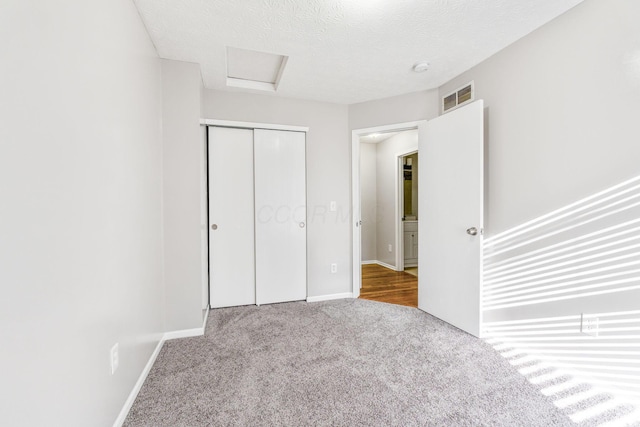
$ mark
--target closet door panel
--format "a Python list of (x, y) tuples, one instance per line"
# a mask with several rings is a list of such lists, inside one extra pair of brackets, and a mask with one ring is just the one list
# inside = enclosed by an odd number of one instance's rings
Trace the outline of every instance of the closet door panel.
[(231, 128), (209, 127), (209, 214), (210, 300), (212, 308), (255, 304), (254, 229), (254, 210), (253, 141), (253, 130)]
[(255, 213), (256, 287), (256, 304), (264, 304), (307, 299), (306, 274), (306, 184), (305, 161), (305, 133), (300, 132), (265, 130), (255, 129), (254, 134)]

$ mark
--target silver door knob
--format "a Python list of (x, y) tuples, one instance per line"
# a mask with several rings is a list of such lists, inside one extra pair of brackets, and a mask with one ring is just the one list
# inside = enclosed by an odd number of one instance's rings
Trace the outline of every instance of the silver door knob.
[(218, 227), (217, 224), (212, 224), (211, 227), (212, 230), (217, 230)]
[(474, 236), (478, 234), (478, 231), (476, 227), (472, 227), (466, 230), (467, 234)]
[(300, 228), (304, 228), (305, 227), (305, 223), (304, 222), (300, 222), (299, 225)]

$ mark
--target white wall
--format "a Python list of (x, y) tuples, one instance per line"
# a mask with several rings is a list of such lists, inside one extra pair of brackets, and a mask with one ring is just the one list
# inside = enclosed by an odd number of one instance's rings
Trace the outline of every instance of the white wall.
[(438, 116), (439, 110), (439, 106), (438, 89), (416, 92), (397, 96), (355, 104), (349, 105), (349, 129), (352, 130), (415, 121), (432, 119)]
[(640, 110), (640, 35), (636, 24), (640, 2), (629, 0), (614, 0), (606, 2), (587, 0), (570, 11), (443, 86), (439, 93), (443, 95), (469, 81), (475, 80), (476, 98), (485, 99), (488, 119), (488, 214), (486, 226), (488, 234), (496, 233), (639, 174), (640, 145), (637, 141), (637, 120)]
[(361, 230), (361, 261), (373, 261), (377, 260), (377, 212), (377, 145), (370, 143), (360, 142), (360, 182), (361, 216), (362, 221)]
[[(158, 57), (131, 0), (33, 2), (6, 0), (0, 3), (0, 54), (3, 62), (0, 83), (0, 278), (3, 293), (0, 314), (2, 383), (0, 401), (3, 425), (80, 425), (103, 426), (112, 424), (163, 332), (162, 241), (162, 219), (161, 72)], [(109, 372), (109, 349), (115, 342), (120, 342), (120, 367), (113, 377)]]
[[(637, 118), (640, 114), (640, 38), (635, 17), (640, 16), (640, 3), (629, 0), (614, 0), (606, 3), (588, 0), (445, 85), (439, 91), (443, 95), (469, 81), (475, 80), (476, 98), (485, 99), (488, 134), (487, 142), (486, 237), (491, 236), (640, 174)], [(621, 301), (629, 297), (620, 294)]]
[[(204, 102), (204, 118), (303, 126), (309, 127), (306, 144), (307, 168), (307, 190), (308, 222), (307, 234), (308, 260), (308, 296), (311, 297), (351, 292), (350, 187), (350, 141), (348, 133), (348, 115), (347, 106), (343, 105), (283, 98), (266, 95), (206, 90)], [(337, 201), (337, 212), (329, 212), (330, 201)], [(331, 263), (338, 263), (338, 272), (331, 275), (330, 268)]]
[(203, 169), (204, 155), (200, 125), (200, 105), (201, 83), (200, 68), (198, 64), (162, 59), (163, 114), (163, 181), (164, 249), (164, 276), (166, 292), (165, 310), (166, 314), (165, 327), (167, 331), (197, 328), (202, 326), (202, 291), (204, 270), (202, 263), (207, 260), (202, 254), (202, 210), (206, 208), (206, 201), (202, 196), (205, 192), (203, 177)]
[[(640, 174), (640, 144), (638, 140), (638, 119), (640, 115), (640, 35), (637, 19), (640, 14), (640, 3), (634, 0), (586, 1), (440, 88), (441, 96), (469, 81), (475, 80), (476, 98), (485, 99), (487, 134), (487, 193), (486, 236), (490, 237), (551, 211), (565, 206)], [(602, 313), (640, 309), (640, 290), (631, 290), (588, 297), (578, 297), (487, 312), (485, 321), (528, 319), (551, 316), (575, 316), (581, 313)], [(640, 334), (636, 338), (620, 341), (622, 349), (628, 343), (640, 343)], [(627, 211), (621, 221), (637, 218), (633, 211)], [(573, 216), (553, 225), (580, 219)]]
[[(402, 132), (377, 144), (377, 226), (376, 230), (377, 238), (377, 260), (390, 265), (396, 267), (396, 255), (397, 251), (396, 242), (397, 221), (396, 214), (398, 206), (398, 192), (399, 188), (398, 177), (399, 172), (398, 165), (398, 157), (418, 149), (418, 129)], [(388, 250), (390, 244), (392, 251)]]

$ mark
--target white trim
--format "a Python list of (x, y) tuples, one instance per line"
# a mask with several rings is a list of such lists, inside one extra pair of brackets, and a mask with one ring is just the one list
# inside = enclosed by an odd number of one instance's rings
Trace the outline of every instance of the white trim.
[(208, 304), (207, 304), (205, 316), (203, 320), (203, 327), (202, 325), (203, 334), (203, 336), (206, 328), (206, 326), (207, 322), (210, 310), (211, 310)]
[(394, 266), (378, 260), (366, 260), (368, 261), (363, 261), (362, 260), (361, 265), (378, 265), (396, 271), (402, 271)]
[(387, 125), (373, 127), (353, 130), (351, 134), (356, 135), (359, 137), (371, 133), (383, 133), (393, 131), (398, 131), (417, 129), (420, 124), (427, 121), (425, 120), (419, 120), (421, 121), (416, 121)]
[(168, 340), (191, 337), (202, 336), (204, 335), (204, 327), (199, 327), (199, 328), (171, 331), (164, 334), (164, 340)]
[(200, 124), (210, 126), (228, 127), (252, 129), (282, 130), (287, 131), (308, 132), (310, 127), (287, 125), (271, 124), (250, 122), (208, 119), (200, 119)]
[(311, 303), (316, 302), (332, 300), (341, 299), (354, 298), (354, 297), (353, 293), (349, 292), (347, 293), (342, 293), (325, 295), (313, 297), (307, 297), (307, 302)]
[(395, 266), (385, 263), (381, 261), (376, 261), (376, 265), (377, 264), (383, 267), (396, 271), (400, 271)]
[(236, 87), (263, 91), (272, 92), (276, 92), (276, 87), (274, 83), (256, 81), (252, 80), (242, 79), (237, 78), (227, 77), (226, 81), (226, 85), (230, 87)]
[(157, 345), (140, 375), (114, 423), (114, 427), (121, 427), (123, 424), (132, 406), (154, 363), (165, 341), (165, 336), (163, 335)]
[(395, 228), (396, 246), (396, 271), (404, 271), (404, 221), (402, 221), (402, 215), (404, 200), (404, 172), (402, 158), (406, 156), (418, 153), (418, 146), (416, 145), (415, 150), (404, 152), (396, 153), (396, 179), (395, 198), (396, 202), (395, 211), (395, 220), (396, 230)]
[(274, 85), (274, 89), (277, 91), (278, 88), (285, 68), (288, 62), (289, 56), (283, 55), (282, 56), (282, 61), (275, 80)]
[(360, 137), (354, 130), (352, 133), (352, 197), (352, 222), (351, 226), (352, 234), (352, 291), (354, 298), (359, 297), (361, 285), (361, 270), (360, 266), (361, 258), (361, 205), (360, 182)]
[(165, 341), (172, 339), (199, 336), (203, 336), (206, 325), (210, 309), (207, 309), (203, 322), (203, 326), (201, 328), (197, 328), (185, 330), (181, 330), (164, 333), (161, 338), (142, 371), (127, 399), (114, 423), (114, 427), (121, 427), (123, 424), (131, 408), (153, 365), (154, 364)]

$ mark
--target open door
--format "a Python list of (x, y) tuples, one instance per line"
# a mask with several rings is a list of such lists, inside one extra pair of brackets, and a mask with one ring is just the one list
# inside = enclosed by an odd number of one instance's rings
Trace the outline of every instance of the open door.
[(419, 158), (421, 173), (419, 177), (419, 208), (420, 214), (419, 229), (419, 268), (420, 274), (418, 300), (419, 308), (475, 336), (480, 335), (481, 313), (480, 305), (482, 264), (481, 257), (483, 222), (483, 101), (479, 100), (430, 121), (420, 127)]

